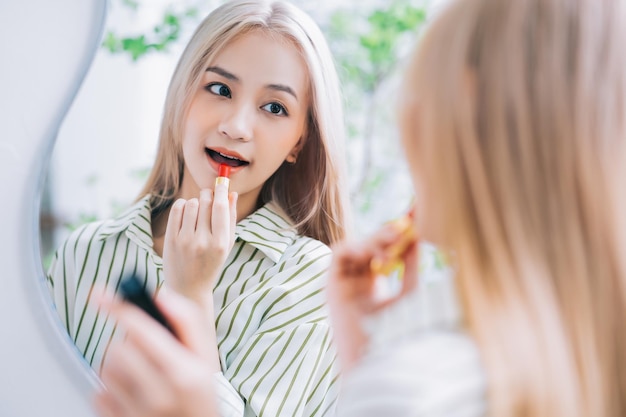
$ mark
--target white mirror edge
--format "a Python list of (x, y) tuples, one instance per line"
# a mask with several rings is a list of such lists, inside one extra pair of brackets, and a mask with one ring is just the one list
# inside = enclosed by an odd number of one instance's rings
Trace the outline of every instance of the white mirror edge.
[(54, 312), (45, 279), (39, 247), (39, 205), (42, 188), (58, 130), (93, 60), (102, 38), (107, 5), (106, 0), (23, 0), (0, 2), (0, 54), (2, 61), (0, 68), (0, 188), (4, 203), (0, 212), (0, 262), (2, 269), (0, 277), (0, 328), (4, 332), (0, 346), (0, 373), (3, 383), (0, 392), (0, 416), (27, 416), (54, 415), (87, 417), (95, 415), (90, 405), (91, 397), (100, 382), (75, 348)]

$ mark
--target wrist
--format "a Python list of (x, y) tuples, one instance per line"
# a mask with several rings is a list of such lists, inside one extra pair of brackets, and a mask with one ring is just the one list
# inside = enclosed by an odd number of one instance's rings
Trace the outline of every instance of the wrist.
[(198, 306), (206, 313), (210, 313), (210, 317), (214, 317), (214, 302), (212, 289), (202, 288), (198, 288), (191, 291), (187, 294), (185, 296), (192, 301)]
[(354, 367), (360, 360), (365, 353), (369, 344), (369, 335), (363, 327), (363, 321), (361, 316), (347, 309), (343, 313), (333, 317), (334, 336), (336, 344), (338, 357), (343, 371), (348, 371)]

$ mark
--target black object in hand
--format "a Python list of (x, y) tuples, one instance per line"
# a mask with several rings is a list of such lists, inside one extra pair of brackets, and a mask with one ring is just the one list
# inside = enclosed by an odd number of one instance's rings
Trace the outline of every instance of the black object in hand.
[(118, 291), (124, 300), (137, 306), (162, 325), (174, 335), (176, 335), (171, 326), (156, 305), (152, 297), (148, 294), (143, 285), (135, 275), (132, 275), (122, 280)]

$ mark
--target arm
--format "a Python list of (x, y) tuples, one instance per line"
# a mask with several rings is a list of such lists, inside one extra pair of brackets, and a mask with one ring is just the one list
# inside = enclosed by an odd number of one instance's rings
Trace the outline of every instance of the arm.
[(360, 360), (370, 340), (363, 328), (364, 319), (368, 316), (389, 307), (415, 288), (417, 281), (417, 242), (408, 245), (401, 257), (406, 267), (402, 282), (402, 286), (398, 294), (386, 299), (380, 299), (376, 291), (377, 275), (371, 270), (372, 259), (384, 259), (388, 248), (400, 238), (400, 232), (394, 227), (387, 225), (368, 240), (361, 243), (347, 242), (339, 244), (333, 249), (333, 260), (329, 271), (328, 298), (331, 315), (331, 320), (336, 336), (335, 340), (342, 369), (347, 372)]
[(213, 290), (215, 278), (222, 268), (225, 259), (233, 244), (236, 219), (236, 209), (237, 193), (228, 193), (227, 185), (217, 183), (214, 191), (207, 189), (201, 190), (199, 199), (177, 200), (171, 208), (167, 224), (164, 249), (164, 271), (167, 287), (194, 301), (206, 321), (206, 326), (198, 330), (207, 336), (206, 356), (216, 389), (217, 404), (221, 416), (243, 416), (244, 408), (242, 399), (223, 376), (219, 359), (214, 313)]

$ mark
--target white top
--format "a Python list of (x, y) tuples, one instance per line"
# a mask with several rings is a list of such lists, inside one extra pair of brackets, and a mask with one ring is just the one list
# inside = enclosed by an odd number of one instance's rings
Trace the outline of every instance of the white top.
[[(332, 347), (323, 290), (331, 252), (327, 246), (316, 240), (298, 235), (285, 214), (277, 205), (269, 203), (237, 224), (235, 244), (214, 287), (215, 312), (218, 347), (223, 373), (215, 374), (216, 387), (222, 416), (318, 416), (333, 415), (338, 386), (334, 351)], [(145, 285), (152, 294), (163, 284), (162, 260), (152, 249), (149, 197), (145, 197), (117, 219), (86, 224), (74, 231), (58, 251), (49, 270), (48, 279), (58, 313), (79, 350), (95, 370), (100, 372), (111, 339), (121, 337), (112, 319), (89, 306), (93, 284), (117, 290), (121, 278), (133, 273), (143, 278)]]
[(481, 417), (486, 415), (486, 382), (478, 351), (474, 343), (462, 330), (451, 275), (445, 273), (437, 277), (427, 274), (420, 280), (420, 288), (400, 303), (376, 317), (372, 317), (365, 326), (371, 337), (372, 342), (368, 353), (355, 368), (343, 377), (337, 413), (337, 417)]

